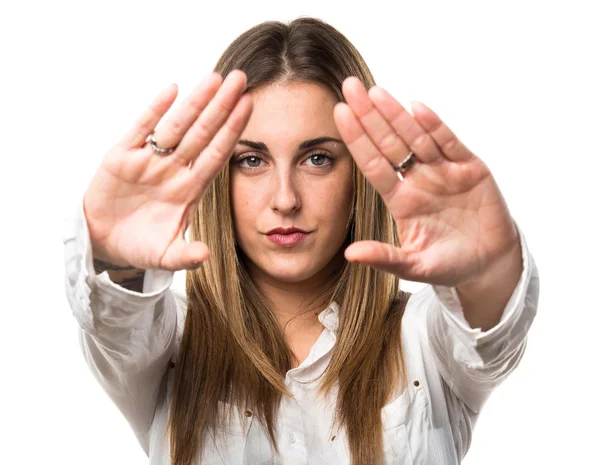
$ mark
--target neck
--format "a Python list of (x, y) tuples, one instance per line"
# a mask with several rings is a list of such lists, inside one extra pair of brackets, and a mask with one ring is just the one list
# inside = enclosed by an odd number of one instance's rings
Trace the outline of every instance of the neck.
[(272, 306), (274, 314), (279, 323), (284, 335), (310, 333), (322, 329), (317, 315), (325, 308), (331, 297), (331, 282), (338, 278), (337, 273), (344, 262), (343, 249), (330, 262), (327, 266), (314, 275), (302, 281), (280, 281), (249, 264), (249, 270), (253, 280), (266, 296)]

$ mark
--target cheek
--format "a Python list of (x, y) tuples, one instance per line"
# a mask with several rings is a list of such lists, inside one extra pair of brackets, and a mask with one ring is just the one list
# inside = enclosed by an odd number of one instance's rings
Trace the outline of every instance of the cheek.
[(250, 182), (244, 182), (244, 178), (232, 176), (231, 181), (231, 192), (232, 214), (234, 226), (238, 237), (243, 237), (248, 235), (249, 231), (256, 229), (256, 216), (261, 210), (261, 204), (264, 200), (260, 194), (261, 188)]
[(246, 187), (233, 176), (231, 177), (231, 193), (232, 215), (233, 220), (236, 231), (239, 231), (239, 226), (244, 224), (247, 221), (245, 215), (250, 209), (249, 201), (250, 197), (246, 193)]
[(310, 209), (318, 216), (322, 223), (329, 225), (328, 229), (337, 231), (345, 229), (350, 212), (352, 200), (352, 184), (350, 179), (343, 182), (335, 182), (321, 188), (315, 188), (310, 191), (310, 202), (314, 207)]

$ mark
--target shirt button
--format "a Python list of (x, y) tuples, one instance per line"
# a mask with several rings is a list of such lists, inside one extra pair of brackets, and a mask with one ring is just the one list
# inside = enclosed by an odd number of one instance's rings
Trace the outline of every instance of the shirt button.
[(413, 383), (415, 387), (419, 387), (420, 386), (420, 382), (417, 380), (416, 379)]
[(245, 412), (245, 416), (248, 417), (252, 416), (252, 412), (250, 410), (246, 410)]
[(295, 438), (294, 434), (290, 433), (288, 436), (288, 439), (290, 443), (294, 443), (295, 442)]

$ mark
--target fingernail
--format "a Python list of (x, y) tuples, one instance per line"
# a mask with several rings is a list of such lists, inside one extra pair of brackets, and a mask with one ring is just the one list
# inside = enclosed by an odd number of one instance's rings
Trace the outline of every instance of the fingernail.
[(411, 100), (411, 108), (420, 107), (421, 110), (428, 107), (421, 102), (416, 100)]
[(375, 85), (371, 87), (368, 92), (371, 97), (373, 93), (383, 95), (387, 94), (387, 93), (382, 87)]
[(201, 262), (192, 262), (185, 268), (188, 269), (195, 269), (201, 265)]

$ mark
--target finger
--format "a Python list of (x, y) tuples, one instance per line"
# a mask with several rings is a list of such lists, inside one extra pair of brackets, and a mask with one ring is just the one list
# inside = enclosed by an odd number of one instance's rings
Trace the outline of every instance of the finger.
[(189, 243), (183, 238), (178, 238), (167, 250), (160, 262), (160, 268), (165, 270), (176, 271), (187, 269), (195, 268), (205, 261), (209, 258), (209, 251), (207, 246), (203, 242), (195, 241)]
[(418, 257), (418, 253), (413, 252), (409, 252), (395, 246), (377, 241), (357, 241), (346, 248), (344, 254), (347, 260), (364, 264), (385, 272), (391, 273), (404, 279), (415, 281), (419, 281), (419, 273), (418, 268), (419, 262)]
[(412, 107), (413, 113), (415, 118), (428, 133), (435, 142), (445, 157), (453, 161), (465, 161), (470, 159), (474, 155), (455, 135), (439, 117), (439, 116), (424, 104), (420, 102), (413, 102)]
[(186, 164), (195, 159), (198, 155), (210, 142), (221, 127), (228, 118), (239, 100), (247, 82), (245, 73), (236, 69), (229, 73), (217, 93), (184, 136), (182, 140), (174, 154), (180, 158), (182, 162)]
[(218, 72), (213, 72), (204, 77), (188, 97), (172, 115), (168, 119), (155, 130), (155, 136), (156, 144), (162, 148), (168, 148), (177, 146), (187, 131), (217, 92), (223, 81), (222, 77)]
[(374, 187), (380, 194), (386, 203), (389, 199), (400, 181), (396, 173), (388, 160), (382, 155), (366, 133), (355, 115), (347, 104), (340, 102), (334, 106), (334, 120), (341, 136), (360, 170)]
[(378, 149), (388, 160), (392, 165), (396, 165), (403, 161), (408, 155), (410, 150), (404, 142), (398, 135), (390, 124), (374, 106), (362, 82), (357, 77), (350, 77), (343, 82), (343, 91), (346, 101), (359, 121), (368, 136), (373, 142)]
[(224, 165), (230, 159), (232, 151), (240, 137), (250, 117), (252, 111), (253, 101), (252, 95), (246, 93), (238, 102), (224, 124), (209, 145), (193, 163), (191, 168), (192, 184), (195, 191), (195, 195), (199, 196), (218, 174)]
[(395, 99), (386, 91), (382, 87), (374, 86), (369, 89), (368, 94), (374, 105), (391, 124), (395, 131), (402, 139), (405, 143), (416, 155), (420, 161), (427, 163), (439, 163), (445, 159), (433, 140), (408, 111)]
[(138, 119), (133, 126), (123, 137), (118, 144), (128, 149), (138, 148), (144, 145), (147, 138), (152, 132), (160, 120), (172, 105), (176, 98), (178, 89), (176, 84), (172, 84), (165, 89), (163, 89)]

